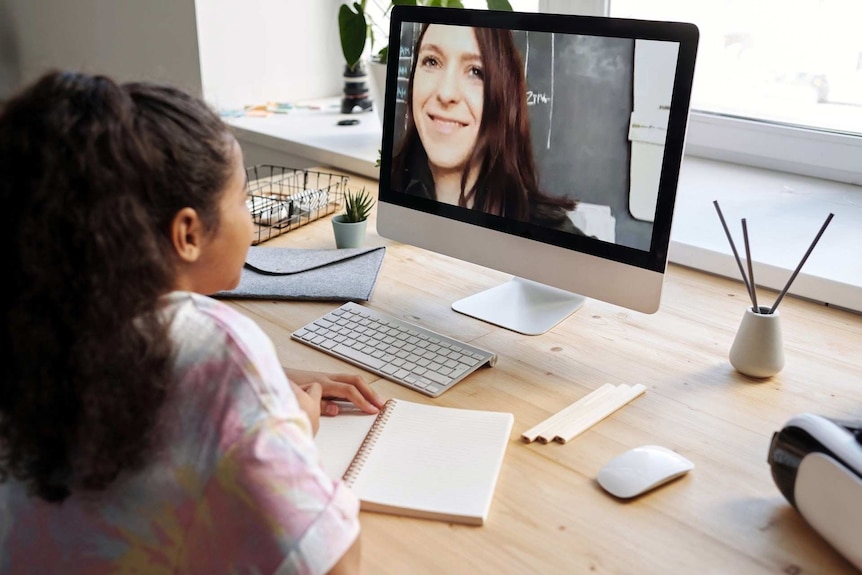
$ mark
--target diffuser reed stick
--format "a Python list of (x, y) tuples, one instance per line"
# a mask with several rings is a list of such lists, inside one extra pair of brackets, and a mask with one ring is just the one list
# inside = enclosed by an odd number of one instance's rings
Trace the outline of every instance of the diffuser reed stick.
[[(739, 255), (717, 200), (716, 199), (713, 203), (716, 210), (730, 245), (733, 254), (737, 264), (746, 289), (750, 298), (752, 295), (752, 288), (746, 275)], [(757, 306), (752, 298), (752, 305)]]
[(756, 315), (760, 313), (760, 309), (757, 301), (756, 290), (756, 282), (754, 278), (754, 273), (747, 227), (747, 222), (745, 218), (742, 218), (741, 222), (748, 269), (748, 275), (750, 283), (750, 295), (753, 306), (753, 311)]
[(834, 214), (830, 213), (811, 244), (791, 276), (774, 303), (768, 313), (774, 313), (783, 298), (800, 271), (805, 262), (834, 216)]

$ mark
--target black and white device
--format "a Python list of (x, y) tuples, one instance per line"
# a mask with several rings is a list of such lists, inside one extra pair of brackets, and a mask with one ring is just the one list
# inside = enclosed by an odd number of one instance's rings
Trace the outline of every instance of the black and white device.
[(862, 569), (862, 422), (843, 422), (809, 413), (804, 413), (791, 418), (781, 430), (773, 435), (768, 456), (773, 478), (780, 491), (815, 530), (856, 567)]
[[(677, 184), (681, 167), (699, 33), (693, 24), (555, 14), (402, 6), (395, 6), (391, 13), (376, 228), (381, 236), (515, 275), (510, 281), (452, 302), (453, 310), (524, 334), (543, 333), (579, 308), (587, 296), (649, 314), (658, 310), (665, 273)], [(514, 198), (529, 198), (528, 210), (541, 210), (540, 197), (577, 200), (577, 206), (555, 220), (515, 213)], [(440, 72), (467, 57), (471, 63), (453, 95), (446, 93)], [(460, 196), (438, 201), (434, 175), (461, 174)], [(445, 40), (463, 35), (469, 50), (444, 54)], [(500, 198), (496, 205), (468, 206), (474, 197)], [(475, 187), (467, 191), (468, 167), (477, 172)]]

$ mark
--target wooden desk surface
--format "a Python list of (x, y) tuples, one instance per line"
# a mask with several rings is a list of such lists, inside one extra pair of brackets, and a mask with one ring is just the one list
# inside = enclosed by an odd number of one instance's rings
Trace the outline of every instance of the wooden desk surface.
[[(482, 528), (362, 512), (363, 573), (643, 573), (836, 574), (856, 572), (788, 504), (773, 483), (766, 459), (771, 436), (793, 415), (808, 411), (828, 416), (862, 419), (862, 316), (789, 297), (780, 306), (787, 365), (779, 375), (761, 382), (738, 374), (728, 363), (728, 351), (748, 301), (741, 283), (670, 265), (659, 312), (649, 316), (588, 298), (585, 307), (544, 335), (531, 337), (504, 330), (450, 310), (451, 301), (506, 281), (511, 276), (378, 237), (372, 216), (366, 245), (386, 245), (387, 251), (372, 298), (366, 305), (499, 353), (496, 367), (482, 369), (434, 400), (291, 340), (289, 333), (340, 304), (238, 300), (231, 303), (258, 322), (273, 340), (284, 366), (362, 374), (382, 396), (447, 406), (513, 412), (515, 422), (488, 520)], [(594, 480), (599, 469), (614, 455), (643, 444), (660, 444), (693, 460), (695, 469), (679, 480), (629, 503), (607, 496)], [(566, 445), (523, 444), (520, 433), (605, 383), (644, 383), (647, 393)], [(269, 241), (264, 245), (301, 248), (335, 248), (328, 217)], [(350, 188), (377, 184), (354, 176)], [(775, 294), (761, 293), (760, 299), (771, 303)]]

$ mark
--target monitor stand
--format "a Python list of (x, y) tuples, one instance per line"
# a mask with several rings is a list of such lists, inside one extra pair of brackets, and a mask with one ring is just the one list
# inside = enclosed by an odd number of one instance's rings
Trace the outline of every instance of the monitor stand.
[(517, 277), (508, 282), (454, 302), (451, 307), (456, 311), (499, 326), (527, 335), (539, 335), (550, 329), (584, 305), (586, 298), (560, 289)]

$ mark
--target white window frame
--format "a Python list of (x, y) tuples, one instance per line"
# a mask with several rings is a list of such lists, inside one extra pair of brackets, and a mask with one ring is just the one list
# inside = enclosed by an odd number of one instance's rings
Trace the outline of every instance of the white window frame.
[[(690, 113), (685, 154), (717, 160), (859, 185), (862, 185), (862, 137), (853, 135), (829, 132), (695, 111)], [(611, 0), (539, 0), (539, 10), (543, 12), (591, 15), (608, 15)]]

